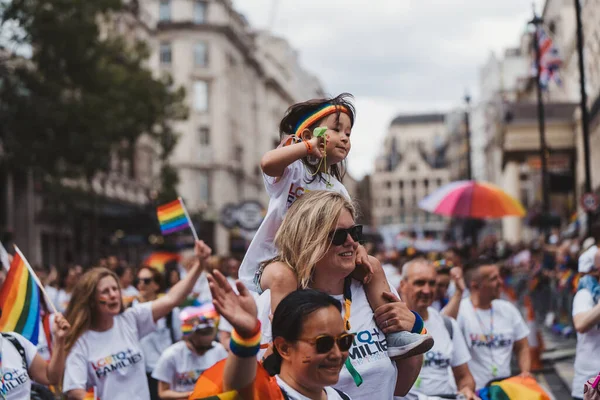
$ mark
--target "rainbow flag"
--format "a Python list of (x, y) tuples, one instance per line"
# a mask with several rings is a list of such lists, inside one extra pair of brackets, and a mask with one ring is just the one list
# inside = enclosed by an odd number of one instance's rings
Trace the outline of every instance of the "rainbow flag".
[(0, 319), (0, 332), (9, 332), (13, 331), (22, 335), (36, 346), (38, 342), (40, 319), (40, 294), (38, 285), (32, 271), (22, 253), (16, 248), (16, 253), (13, 260), (5, 281), (0, 291), (0, 308), (2, 312)]
[(165, 266), (168, 262), (173, 261), (179, 262), (181, 260), (181, 256), (177, 253), (165, 252), (154, 252), (143, 261), (143, 265), (152, 267), (156, 269), (160, 272), (165, 272)]
[(173, 233), (184, 229), (190, 226), (188, 218), (181, 199), (176, 200), (168, 203), (157, 208), (157, 214), (162, 234), (164, 235)]

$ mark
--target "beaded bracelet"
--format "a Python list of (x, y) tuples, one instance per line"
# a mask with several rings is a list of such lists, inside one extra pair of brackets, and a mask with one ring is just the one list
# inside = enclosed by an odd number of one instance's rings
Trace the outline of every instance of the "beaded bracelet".
[(422, 334), (426, 334), (427, 332), (426, 328), (424, 327), (424, 323), (420, 315), (414, 311), (410, 310), (415, 316), (415, 322), (411, 331), (413, 333)]
[(230, 349), (233, 354), (241, 358), (246, 358), (256, 356), (256, 355), (260, 349), (260, 344), (262, 336), (260, 330), (261, 324), (259, 322), (253, 331), (253, 335), (248, 338), (244, 338), (234, 329), (231, 334), (230, 341)]

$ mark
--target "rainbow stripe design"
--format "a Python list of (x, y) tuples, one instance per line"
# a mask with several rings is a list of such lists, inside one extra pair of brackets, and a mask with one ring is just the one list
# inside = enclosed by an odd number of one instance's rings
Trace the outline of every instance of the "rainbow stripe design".
[(5, 281), (0, 292), (0, 308), (2, 312), (0, 319), (0, 332), (9, 332), (13, 331), (19, 333), (35, 345), (38, 343), (40, 314), (40, 294), (39, 289), (26, 260), (18, 249), (17, 250)]
[(162, 234), (164, 235), (173, 233), (189, 227), (189, 221), (181, 199), (178, 199), (167, 204), (157, 207), (157, 214)]
[(516, 216), (523, 217), (525, 214), (525, 210), (519, 201), (503, 191), (500, 187), (486, 182), (466, 181), (456, 181), (443, 186), (419, 202), (419, 207), (424, 210), (437, 214), (456, 217), (481, 218), (499, 218), (507, 216)]
[(180, 311), (179, 317), (182, 322), (181, 326), (181, 330), (184, 335), (188, 335), (194, 332), (198, 328), (213, 327), (217, 325), (219, 320), (219, 316), (211, 302), (200, 306), (189, 306)]
[(171, 261), (175, 261), (179, 262), (181, 260), (181, 256), (177, 253), (163, 252), (154, 252), (143, 261), (142, 265), (152, 267), (156, 269), (160, 272), (164, 272), (166, 264)]
[(295, 130), (295, 134), (297, 137), (301, 136), (302, 132), (323, 118), (334, 113), (343, 112), (349, 115), (349, 112), (347, 108), (343, 106), (328, 104), (312, 113), (306, 116), (298, 122)]

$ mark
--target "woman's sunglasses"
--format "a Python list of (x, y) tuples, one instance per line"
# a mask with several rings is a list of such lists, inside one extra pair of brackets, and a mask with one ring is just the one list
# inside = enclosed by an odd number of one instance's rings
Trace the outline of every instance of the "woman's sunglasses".
[(344, 244), (346, 240), (348, 235), (350, 235), (352, 239), (356, 242), (361, 242), (363, 238), (362, 233), (363, 225), (355, 225), (349, 228), (343, 228), (337, 229), (330, 234), (331, 242), (334, 245), (339, 246)]
[(150, 285), (154, 280), (153, 278), (137, 278), (136, 283), (137, 284), (142, 283), (142, 282), (146, 285)]
[(313, 339), (299, 339), (297, 340), (315, 345), (317, 353), (322, 354), (329, 353), (336, 343), (340, 351), (344, 352), (349, 350), (352, 345), (354, 338), (354, 334), (350, 333), (345, 333), (335, 337), (328, 335), (320, 335)]

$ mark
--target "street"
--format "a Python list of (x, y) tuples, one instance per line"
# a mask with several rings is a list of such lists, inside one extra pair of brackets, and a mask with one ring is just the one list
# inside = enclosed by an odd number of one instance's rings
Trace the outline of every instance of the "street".
[(544, 364), (544, 369), (540, 372), (535, 374), (536, 378), (541, 385), (545, 387), (554, 399), (559, 400), (571, 398), (571, 388), (573, 376), (573, 367), (575, 352), (576, 338), (563, 338), (545, 329), (542, 332), (545, 345), (545, 350), (542, 355), (542, 359)]

